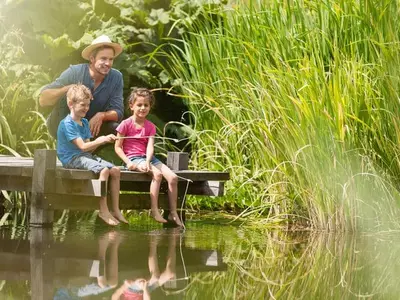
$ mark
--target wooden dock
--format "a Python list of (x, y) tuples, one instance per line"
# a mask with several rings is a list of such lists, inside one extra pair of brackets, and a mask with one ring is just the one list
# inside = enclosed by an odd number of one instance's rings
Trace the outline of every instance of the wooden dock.
[[(15, 191), (21, 191), (30, 193), (30, 226), (52, 226), (54, 210), (60, 209), (81, 210), (97, 210), (99, 197), (107, 195), (107, 186), (105, 181), (100, 181), (96, 175), (90, 171), (63, 168), (57, 159), (55, 150), (40, 149), (35, 151), (34, 158), (27, 158), (8, 156), (0, 156), (0, 190)], [(186, 190), (188, 195), (222, 196), (224, 192), (224, 184), (229, 178), (229, 173), (225, 172), (201, 171), (188, 170), (188, 153), (168, 152), (167, 165), (179, 176), (190, 180), (179, 179), (178, 186), (178, 208), (184, 207), (182, 203)], [(150, 209), (150, 202), (149, 191), (151, 178), (148, 174), (137, 172), (121, 170), (121, 184), (120, 209)], [(167, 184), (163, 182), (160, 193), (159, 206), (168, 212)]]

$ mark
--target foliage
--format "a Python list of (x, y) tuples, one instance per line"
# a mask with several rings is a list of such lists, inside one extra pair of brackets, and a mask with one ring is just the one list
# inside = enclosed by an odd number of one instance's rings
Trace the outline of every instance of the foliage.
[(47, 148), (52, 146), (52, 141), (47, 134), (44, 123), (44, 118), (37, 110), (37, 106), (31, 95), (38, 89), (37, 80), (46, 77), (39, 66), (24, 64), (19, 61), (24, 54), (20, 31), (16, 29), (10, 30), (6, 29), (3, 22), (0, 19), (0, 30), (1, 42), (0, 54), (3, 59), (0, 63), (0, 153), (6, 153), (31, 155), (34, 148), (38, 147), (43, 148)]
[(399, 86), (398, 82), (400, 65), (399, 46), (399, 18), (397, 2), (388, 0), (377, 5), (375, 1), (325, 1), (249, 1), (249, 6), (225, 10), (217, 9), (198, 22), (185, 34), (180, 47), (171, 56), (170, 66), (174, 71), (174, 76), (183, 80), (176, 82), (195, 117), (194, 131), (198, 139), (192, 148), (196, 154), (192, 159), (194, 167), (230, 171), (232, 179), (227, 191), (232, 206), (239, 206), (246, 209), (243, 215), (258, 214), (268, 217), (270, 221), (287, 222), (302, 220), (307, 225), (329, 229), (386, 226), (398, 226), (398, 211), (399, 194), (395, 187), (398, 183), (400, 161), (398, 157), (400, 130)]

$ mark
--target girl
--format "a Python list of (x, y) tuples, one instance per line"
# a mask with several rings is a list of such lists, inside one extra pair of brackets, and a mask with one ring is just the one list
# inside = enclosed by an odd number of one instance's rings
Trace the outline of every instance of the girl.
[[(133, 90), (129, 98), (129, 107), (132, 112), (132, 116), (122, 122), (117, 128), (117, 138), (115, 145), (115, 151), (119, 157), (123, 160), (129, 170), (136, 170), (142, 172), (150, 173), (152, 177), (152, 181), (150, 186), (151, 212), (152, 217), (158, 222), (163, 223), (168, 223), (161, 215), (158, 209), (158, 200), (160, 185), (164, 176), (168, 183), (168, 192), (170, 213), (167, 219), (179, 226), (183, 226), (177, 212), (177, 195), (178, 189), (177, 187), (178, 179), (177, 175), (173, 172), (164, 164), (154, 156), (154, 137), (156, 133), (156, 128), (154, 124), (146, 119), (155, 100), (151, 91), (145, 88), (138, 88)], [(125, 139), (118, 139), (122, 137), (130, 137)]]

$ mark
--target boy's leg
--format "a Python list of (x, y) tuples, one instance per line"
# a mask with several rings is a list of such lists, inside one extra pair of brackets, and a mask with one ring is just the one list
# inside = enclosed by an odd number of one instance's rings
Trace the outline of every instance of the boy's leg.
[[(107, 197), (105, 196), (100, 198), (100, 206), (99, 217), (103, 220), (109, 225), (116, 225), (119, 223), (111, 214), (108, 208), (107, 201)], [(110, 171), (107, 167), (100, 171), (99, 180), (106, 181), (108, 180)]]
[[(85, 153), (72, 159), (69, 163), (65, 165), (66, 168), (79, 169), (84, 169), (89, 170), (99, 175), (99, 180), (108, 181), (109, 175), (109, 170), (113, 165), (105, 161), (103, 161), (99, 158), (89, 153)], [(111, 214), (108, 208), (107, 203), (107, 197), (101, 197), (99, 205), (100, 206), (99, 217), (104, 220), (107, 224), (112, 225), (116, 225), (119, 223)]]
[(118, 220), (124, 223), (128, 223), (128, 222), (124, 217), (121, 212), (119, 206), (120, 181), (120, 169), (117, 167), (112, 167), (110, 170), (110, 178), (109, 182), (111, 201), (112, 199), (112, 204), (113, 216)]

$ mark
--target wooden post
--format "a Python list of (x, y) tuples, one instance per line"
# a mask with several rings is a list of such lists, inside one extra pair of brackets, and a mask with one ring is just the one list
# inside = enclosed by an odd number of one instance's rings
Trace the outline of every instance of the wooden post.
[(187, 152), (168, 152), (167, 159), (167, 165), (170, 169), (174, 171), (179, 170), (186, 170), (188, 169), (189, 157)]
[(34, 156), (34, 166), (32, 180), (31, 209), (30, 207), (30, 225), (42, 227), (45, 226), (52, 226), (53, 221), (54, 211), (48, 208), (46, 193), (50, 193), (54, 191), (55, 187), (56, 150), (36, 149)]
[(53, 299), (54, 287), (53, 288), (54, 266), (54, 260), (49, 254), (53, 238), (52, 228), (30, 228), (30, 267), (31, 299)]
[[(174, 171), (181, 170), (188, 170), (189, 158), (188, 153), (184, 152), (168, 152), (167, 159), (167, 165), (170, 169)], [(187, 182), (179, 181), (178, 184), (178, 196), (177, 203), (178, 213), (182, 218), (181, 222), (185, 222), (186, 218), (185, 213), (185, 206), (182, 207), (183, 196), (184, 198)], [(164, 210), (163, 218), (167, 219), (170, 211), (168, 210)], [(166, 223), (165, 227), (170, 227), (170, 224)], [(180, 210), (182, 209), (182, 213)]]

